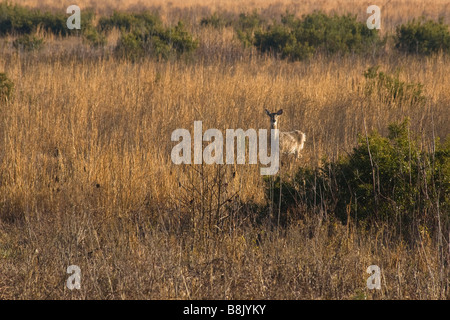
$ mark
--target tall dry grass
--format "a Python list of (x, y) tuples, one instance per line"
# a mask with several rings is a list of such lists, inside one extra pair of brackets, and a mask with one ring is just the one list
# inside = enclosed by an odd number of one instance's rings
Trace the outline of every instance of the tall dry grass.
[[(170, 159), (172, 131), (178, 127), (192, 131), (194, 120), (203, 120), (203, 128), (268, 128), (270, 123), (262, 110), (284, 108), (281, 129), (301, 129), (308, 137), (301, 166), (317, 166), (324, 156), (334, 159), (349, 152), (365, 127), (386, 133), (387, 124), (410, 116), (413, 130), (422, 137), (425, 149), (434, 134), (441, 137), (448, 135), (450, 71), (449, 57), (439, 55), (428, 58), (387, 55), (365, 59), (355, 56), (327, 58), (319, 57), (310, 61), (291, 63), (261, 56), (240, 47), (230, 30), (198, 29), (196, 34), (201, 44), (197, 56), (190, 60), (156, 61), (149, 59), (136, 63), (116, 59), (101, 50), (90, 49), (78, 39), (46, 36), (46, 48), (37, 53), (17, 53), (8, 43), (0, 48), (0, 67), (15, 84), (15, 97), (0, 108), (0, 297), (4, 299), (166, 299), (448, 299), (450, 245), (445, 234), (444, 261), (437, 238), (424, 229), (417, 233), (417, 243), (411, 246), (394, 237), (388, 225), (380, 225), (364, 231), (299, 209), (302, 219), (294, 219), (286, 228), (278, 229), (264, 217), (267, 212), (264, 182), (257, 166), (175, 166)], [(395, 109), (369, 103), (364, 94), (364, 70), (379, 64), (384, 71), (393, 72), (399, 68), (402, 80), (423, 83), (428, 102), (421, 110), (407, 105)], [(382, 269), (382, 290), (373, 292), (366, 288), (367, 266), (377, 264)], [(80, 266), (82, 273), (82, 289), (71, 291), (66, 288), (66, 267), (73, 264)], [(221, 5), (231, 10), (235, 2), (229, 1)], [(439, 11), (446, 3), (434, 2)], [(205, 4), (212, 12), (215, 5)], [(298, 5), (282, 1), (283, 5)]]

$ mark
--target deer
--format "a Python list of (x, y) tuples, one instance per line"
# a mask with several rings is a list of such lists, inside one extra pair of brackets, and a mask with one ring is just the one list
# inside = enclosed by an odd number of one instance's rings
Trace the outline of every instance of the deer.
[[(304, 147), (306, 139), (306, 134), (301, 131), (297, 130), (286, 132), (279, 131), (279, 143), (280, 153), (287, 154), (294, 154), (297, 161), (301, 156), (301, 151)], [(278, 129), (278, 117), (283, 114), (283, 110), (281, 109), (274, 113), (271, 113), (269, 110), (265, 109), (266, 113), (270, 118), (270, 129)]]

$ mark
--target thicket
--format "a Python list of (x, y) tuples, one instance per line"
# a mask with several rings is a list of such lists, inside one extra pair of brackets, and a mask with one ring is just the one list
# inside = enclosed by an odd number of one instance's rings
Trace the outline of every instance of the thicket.
[(374, 96), (378, 102), (391, 107), (403, 104), (409, 104), (419, 106), (423, 105), (426, 100), (423, 90), (423, 84), (419, 83), (411, 83), (400, 80), (400, 73), (398, 69), (395, 74), (391, 75), (379, 70), (379, 66), (375, 66), (368, 69), (364, 74), (366, 80), (365, 91), (366, 96), (369, 97)]
[(17, 5), (13, 5), (7, 2), (2, 2), (0, 5), (0, 36), (11, 35), (18, 35), (18, 38), (13, 42), (13, 46), (18, 50), (32, 51), (40, 49), (43, 44), (43, 39), (36, 37), (35, 33), (39, 29), (53, 34), (62, 36), (81, 35), (86, 42), (95, 47), (106, 45), (106, 37), (101, 33), (99, 33), (93, 23), (95, 16), (94, 12), (88, 8), (81, 11), (81, 30), (73, 29), (68, 29), (67, 24), (68, 15), (64, 12), (59, 13), (43, 12), (37, 9), (30, 9)]
[[(291, 180), (282, 181), (279, 177), (273, 181), (267, 180), (266, 192), (276, 208), (286, 213), (289, 208), (306, 208), (328, 214), (344, 223), (349, 221), (365, 226), (387, 223), (397, 227), (402, 236), (409, 238), (419, 228), (434, 229), (438, 227), (450, 229), (450, 221), (449, 199), (450, 193), (450, 137), (443, 143), (438, 139), (432, 142), (432, 147), (426, 148), (418, 137), (411, 133), (409, 119), (388, 125), (389, 132), (387, 136), (383, 136), (376, 132), (359, 136), (357, 146), (346, 156), (334, 161), (324, 160), (321, 166), (314, 168), (300, 168)], [(366, 80), (365, 95), (380, 104), (395, 107), (404, 104), (422, 106), (427, 102), (422, 83), (412, 83), (400, 80), (399, 70), (394, 75), (379, 70), (379, 65), (368, 69), (364, 74)]]
[(426, 20), (423, 17), (419, 19), (414, 19), (406, 24), (396, 27), (395, 46), (399, 51), (414, 54), (427, 55), (441, 51), (448, 53), (450, 52), (450, 37), (449, 26), (444, 23), (442, 18), (437, 21), (430, 20)]
[(13, 82), (9, 79), (5, 73), (0, 73), (0, 102), (3, 102), (9, 100), (12, 96), (12, 94), (14, 86)]
[(287, 14), (283, 16), (280, 23), (275, 23), (266, 30), (257, 30), (254, 35), (253, 44), (262, 52), (270, 52), (292, 60), (301, 60), (311, 57), (314, 53), (319, 52), (327, 54), (355, 52), (353, 53), (362, 53), (372, 51), (374, 46), (380, 46), (383, 42), (380, 38), (376, 29), (368, 29), (365, 23), (359, 22), (355, 16), (349, 14), (340, 16), (336, 15), (329, 16), (321, 12), (316, 12), (303, 16), (302, 19), (295, 18), (293, 14)]
[[(315, 12), (304, 16), (300, 19), (289, 13), (282, 16), (280, 22), (274, 20), (270, 23), (260, 16), (256, 10), (251, 13), (241, 13), (238, 18), (222, 13), (216, 13), (202, 19), (200, 25), (205, 26), (211, 26), (219, 29), (232, 26), (235, 30), (237, 36), (245, 46), (255, 45), (262, 53), (270, 52), (282, 58), (287, 58), (293, 60), (300, 60), (308, 58), (318, 52), (329, 54), (340, 53), (373, 53), (384, 46), (388, 37), (380, 38), (377, 29), (368, 29), (365, 23), (358, 21), (355, 15), (327, 15), (322, 12)], [(397, 27), (394, 37), (394, 47), (401, 52), (427, 55), (441, 51), (450, 53), (450, 34), (448, 25), (444, 24), (442, 17), (439, 21), (427, 20), (422, 17), (408, 22)]]
[(311, 210), (318, 210), (328, 213), (345, 223), (349, 220), (364, 226), (385, 222), (399, 227), (398, 232), (407, 238), (420, 228), (434, 229), (438, 226), (448, 229), (450, 220), (449, 206), (450, 194), (450, 138), (443, 144), (436, 138), (433, 150), (424, 150), (420, 146), (418, 138), (414, 137), (409, 129), (409, 122), (407, 119), (401, 123), (389, 125), (389, 134), (385, 137), (376, 132), (367, 135), (360, 135), (358, 144), (351, 153), (337, 161), (326, 161), (319, 168), (300, 168), (292, 181), (281, 181), (278, 176), (271, 190), (267, 184), (267, 194), (272, 194), (276, 205), (285, 210), (290, 207), (298, 207), (305, 206)]
[(133, 14), (115, 13), (111, 18), (100, 21), (100, 28), (104, 30), (108, 30), (114, 26), (123, 31), (114, 51), (118, 57), (128, 58), (134, 60), (147, 56), (166, 59), (173, 56), (179, 57), (183, 54), (192, 52), (197, 48), (198, 43), (186, 29), (180, 20), (175, 27), (164, 27), (158, 17), (149, 13), (139, 14)]
[(34, 35), (25, 34), (25, 35), (20, 36), (13, 41), (13, 47), (19, 50), (24, 51), (33, 51), (38, 50), (42, 48), (44, 42), (44, 38), (39, 38)]
[[(65, 12), (60, 13), (42, 12), (37, 9), (31, 9), (15, 4), (14, 5), (7, 2), (2, 2), (0, 5), (0, 35), (3, 36), (7, 34), (17, 34), (21, 35), (26, 34), (31, 34), (36, 32), (38, 28), (57, 35), (68, 36), (66, 35), (77, 34), (78, 30), (74, 29), (68, 29), (66, 23), (68, 16)], [(81, 11), (81, 24), (85, 30), (92, 27), (92, 23), (95, 16), (92, 10), (86, 9)]]
[(267, 22), (263, 18), (258, 15), (257, 11), (253, 11), (251, 14), (241, 13), (236, 23), (234, 28), (238, 38), (243, 44), (246, 47), (250, 46), (254, 43), (254, 39), (255, 33), (262, 30), (267, 26)]
[(107, 17), (100, 17), (98, 24), (99, 31), (110, 32), (113, 28), (117, 28), (122, 31), (126, 31), (126, 32), (139, 30), (142, 31), (150, 31), (161, 27), (162, 23), (158, 15), (149, 12), (137, 13), (133, 13), (121, 12), (115, 11), (111, 16)]
[[(23, 36), (14, 46), (28, 51), (41, 48), (42, 42), (32, 35), (39, 29), (60, 36), (81, 35), (86, 42), (94, 47), (103, 47), (106, 43), (106, 34), (114, 28), (118, 28), (122, 34), (115, 51), (118, 56), (135, 59), (147, 55), (163, 58), (179, 55), (186, 52), (193, 52), (199, 44), (180, 22), (174, 27), (164, 27), (158, 14), (149, 12), (132, 13), (115, 11), (111, 16), (101, 16), (98, 24), (94, 26), (95, 14), (91, 9), (82, 9), (81, 14), (81, 30), (71, 30), (67, 28), (66, 23), (68, 16), (65, 12), (54, 13), (41, 11), (6, 2), (0, 2), (0, 36), (11, 35)], [(216, 12), (200, 20), (200, 25), (218, 28), (232, 27), (237, 37), (245, 47), (254, 46), (263, 53), (271, 53), (283, 59), (298, 60), (308, 59), (316, 53), (333, 54), (357, 53), (355, 54), (374, 53), (385, 46), (388, 36), (380, 38), (378, 30), (367, 28), (365, 21), (358, 21), (356, 15), (328, 15), (319, 11), (297, 18), (288, 12), (278, 20), (268, 21), (256, 11), (235, 15), (225, 12)], [(399, 52), (426, 55), (442, 51), (446, 53), (450, 52), (450, 35), (449, 28), (441, 17), (438, 21), (428, 20), (422, 17), (397, 27), (394, 37), (394, 46)]]
[(222, 13), (214, 12), (211, 16), (205, 17), (200, 20), (200, 25), (203, 26), (207, 26), (212, 27), (218, 29), (220, 29), (231, 26), (234, 24), (234, 19), (228, 15)]

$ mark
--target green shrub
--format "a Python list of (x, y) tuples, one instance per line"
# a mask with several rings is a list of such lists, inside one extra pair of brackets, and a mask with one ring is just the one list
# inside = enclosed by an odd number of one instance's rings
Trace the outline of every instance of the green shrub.
[[(71, 30), (67, 28), (67, 20), (68, 16), (62, 13), (58, 14), (54, 14), (47, 12), (42, 14), (37, 10), (36, 15), (36, 27), (39, 25), (44, 31), (50, 32), (56, 35), (60, 35), (65, 36), (72, 32), (75, 32), (75, 30)], [(85, 26), (82, 24), (83, 28)]]
[(120, 57), (124, 57), (134, 60), (147, 56), (152, 56), (161, 59), (166, 59), (172, 56), (178, 57), (183, 54), (192, 52), (197, 48), (198, 44), (186, 30), (185, 32), (183, 24), (180, 21), (175, 27), (166, 29), (161, 26), (155, 26), (154, 28), (137, 30), (137, 29), (127, 33), (123, 32), (115, 49), (116, 54)]
[(35, 15), (32, 11), (20, 6), (16, 5), (9, 4), (8, 2), (2, 2), (0, 5), (0, 35), (8, 34), (13, 32), (22, 34), (27, 33), (31, 33), (35, 29), (36, 25), (36, 19)]
[(310, 46), (308, 42), (299, 42), (296, 37), (288, 27), (280, 25), (274, 25), (267, 32), (259, 31), (255, 32), (255, 38), (254, 45), (259, 48), (261, 52), (269, 52), (281, 54), (281, 58), (288, 58), (292, 60), (302, 60), (311, 57), (315, 51), (314, 47)]
[(450, 163), (449, 153), (450, 149), (436, 141), (439, 161), (435, 161), (436, 153), (420, 151), (418, 140), (410, 137), (408, 120), (402, 123), (390, 125), (388, 138), (375, 133), (366, 138), (361, 136), (358, 145), (350, 156), (339, 163), (335, 167), (335, 177), (338, 200), (336, 211), (341, 218), (343, 218), (345, 206), (350, 205), (355, 218), (362, 220), (366, 219), (373, 220), (386, 219), (392, 222), (397, 222), (409, 227), (413, 221), (426, 224), (431, 215), (427, 214), (431, 208), (436, 209), (435, 205), (439, 200), (442, 211), (448, 206), (449, 184), (448, 167)]
[(212, 16), (206, 17), (201, 19), (200, 24), (202, 26), (210, 26), (216, 29), (222, 29), (222, 28), (231, 26), (233, 24), (233, 20), (230, 18), (216, 12), (211, 15)]
[(149, 12), (137, 13), (132, 13), (120, 12), (116, 11), (109, 17), (101, 17), (98, 24), (98, 28), (102, 31), (109, 32), (115, 27), (122, 31), (130, 32), (131, 31), (145, 32), (161, 28), (162, 23), (158, 15)]
[(240, 14), (238, 20), (235, 24), (235, 30), (237, 34), (239, 40), (246, 46), (251, 46), (254, 42), (254, 38), (255, 32), (260, 31), (266, 25), (266, 21), (260, 17), (255, 9), (251, 14), (243, 13)]
[(251, 46), (253, 43), (255, 30), (259, 30), (266, 26), (266, 22), (258, 13), (256, 9), (251, 13), (240, 13), (237, 18), (233, 16), (222, 13), (215, 13), (208, 17), (204, 18), (200, 21), (201, 26), (211, 26), (217, 29), (221, 29), (225, 27), (233, 26), (239, 40), (246, 46)]
[(186, 31), (182, 22), (178, 22), (178, 23), (174, 28), (168, 29), (161, 35), (159, 37), (163, 40), (167, 42), (176, 52), (178, 54), (188, 53), (193, 51), (198, 47), (198, 42)]
[(107, 42), (105, 35), (97, 31), (98, 30), (92, 27), (90, 27), (85, 29), (83, 33), (83, 37), (84, 41), (95, 48), (105, 46)]
[(301, 19), (296, 19), (292, 14), (287, 14), (281, 18), (281, 25), (276, 23), (266, 30), (259, 30), (255, 32), (253, 44), (263, 52), (272, 52), (276, 54), (280, 54), (284, 58), (289, 58), (293, 60), (299, 60), (307, 58), (316, 52), (322, 52), (328, 54), (353, 52), (358, 53), (369, 52), (375, 46), (379, 46), (384, 42), (379, 39), (377, 29), (367, 29), (366, 23), (356, 21), (356, 16), (348, 15), (339, 16), (337, 15), (329, 16), (320, 12), (316, 12), (305, 16)]
[(56, 35), (68, 36), (69, 35), (76, 35), (80, 33), (83, 33), (88, 30), (92, 30), (93, 26), (93, 21), (95, 17), (95, 13), (90, 9), (82, 9), (81, 12), (81, 30), (73, 29), (68, 29), (67, 24), (67, 20), (69, 15), (65, 13), (61, 13), (53, 14), (49, 12), (40, 13), (40, 11), (36, 11), (36, 25), (38, 25), (43, 29)]
[(13, 41), (13, 47), (21, 51), (33, 51), (41, 49), (43, 45), (44, 40), (41, 38), (37, 38), (35, 35), (31, 36), (27, 34), (26, 34), (19, 37)]
[(119, 39), (117, 44), (115, 48), (115, 52), (117, 56), (129, 59), (133, 61), (144, 56), (144, 43), (139, 34), (133, 33), (123, 33)]
[[(311, 209), (318, 208), (333, 214), (344, 223), (349, 218), (361, 224), (369, 224), (384, 221), (396, 226), (400, 226), (404, 235), (408, 235), (414, 225), (422, 225), (433, 229), (438, 210), (443, 214), (441, 224), (448, 224), (450, 220), (449, 212), (450, 178), (450, 138), (444, 145), (435, 140), (436, 148), (435, 152), (420, 151), (418, 139), (413, 138), (409, 128), (409, 122), (406, 120), (399, 124), (389, 125), (389, 135), (385, 138), (376, 132), (366, 137), (360, 135), (358, 144), (348, 156), (336, 162), (326, 162), (320, 168), (301, 168), (292, 181), (282, 181), (282, 207), (305, 205)], [(275, 202), (279, 206), (279, 179), (277, 179), (273, 191)]]
[(14, 86), (13, 82), (9, 79), (8, 78), (5, 73), (0, 73), (0, 102), (3, 102), (8, 100), (11, 99)]
[(414, 19), (406, 24), (396, 27), (395, 47), (402, 52), (428, 55), (442, 50), (444, 52), (450, 52), (450, 34), (448, 25), (444, 24), (442, 17), (438, 22), (431, 20), (424, 21), (426, 20), (423, 18), (416, 20)]
[(396, 105), (404, 103), (415, 105), (422, 105), (426, 100), (423, 91), (423, 85), (420, 83), (408, 83), (399, 80), (399, 71), (394, 75), (390, 75), (378, 70), (379, 70), (379, 66), (375, 66), (368, 69), (364, 74), (367, 81), (366, 83), (365, 92), (367, 96), (375, 95), (379, 101), (386, 105)]
[[(79, 30), (72, 30), (68, 29), (66, 24), (68, 16), (66, 13), (58, 13), (54, 14), (50, 12), (41, 12), (40, 10), (30, 9), (17, 5), (13, 5), (3, 1), (0, 5), (0, 35), (11, 34), (30, 34), (36, 31), (38, 27), (53, 34), (65, 36), (72, 34), (76, 34)], [(82, 29), (92, 27), (92, 22), (94, 18), (94, 12), (89, 9), (81, 10), (81, 25)]]
[(266, 23), (264, 19), (260, 17), (256, 10), (254, 10), (251, 14), (241, 13), (239, 16), (237, 23), (237, 27), (242, 30), (254, 30), (261, 27)]

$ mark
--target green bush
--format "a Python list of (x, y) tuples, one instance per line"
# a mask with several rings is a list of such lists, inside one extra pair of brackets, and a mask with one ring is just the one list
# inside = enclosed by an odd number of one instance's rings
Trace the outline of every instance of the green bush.
[[(333, 214), (344, 223), (349, 218), (358, 223), (367, 224), (384, 221), (403, 228), (403, 232), (406, 236), (413, 225), (422, 225), (433, 229), (438, 210), (442, 213), (442, 224), (448, 224), (450, 220), (449, 212), (450, 180), (450, 138), (442, 145), (437, 138), (435, 152), (420, 151), (418, 139), (413, 138), (409, 128), (409, 122), (406, 120), (399, 124), (389, 125), (389, 135), (384, 137), (375, 132), (368, 136), (360, 136), (358, 144), (348, 156), (336, 162), (326, 162), (320, 168), (301, 168), (292, 181), (282, 181), (282, 208), (303, 204), (311, 209), (319, 208)], [(274, 195), (275, 203), (279, 206), (279, 177), (272, 191)]]
[(243, 13), (240, 14), (237, 23), (237, 27), (242, 30), (254, 30), (261, 27), (265, 25), (265, 20), (261, 17), (259, 15), (255, 9), (251, 14)]
[(233, 24), (233, 20), (223, 14), (220, 14), (216, 12), (211, 15), (212, 16), (206, 17), (201, 19), (200, 24), (202, 26), (210, 26), (216, 29), (222, 29), (222, 28), (231, 26)]
[(73, 29), (68, 29), (67, 24), (67, 20), (69, 15), (65, 13), (61, 13), (53, 14), (49, 12), (40, 13), (40, 11), (36, 11), (36, 24), (46, 31), (50, 32), (56, 35), (68, 36), (69, 35), (76, 35), (80, 33), (84, 33), (85, 31), (93, 29), (93, 21), (95, 17), (95, 13), (89, 9), (82, 9), (81, 12), (81, 30)]
[(448, 25), (444, 24), (442, 17), (438, 22), (431, 20), (424, 21), (426, 20), (423, 18), (416, 20), (414, 19), (406, 24), (396, 27), (395, 47), (402, 52), (427, 55), (441, 51), (446, 52), (450, 52), (450, 34)]
[(251, 14), (243, 13), (240, 14), (238, 20), (235, 24), (235, 30), (239, 39), (245, 46), (249, 46), (253, 45), (255, 32), (262, 30), (266, 23), (264, 19), (260, 17), (255, 9)]
[(364, 74), (367, 81), (366, 83), (365, 92), (367, 96), (375, 95), (379, 101), (386, 105), (398, 105), (404, 103), (415, 105), (421, 105), (427, 100), (423, 92), (423, 85), (420, 83), (409, 83), (399, 80), (399, 71), (394, 75), (390, 75), (378, 70), (379, 70), (379, 66), (375, 66), (368, 69)]
[(178, 22), (178, 24), (173, 28), (167, 30), (159, 37), (163, 40), (170, 44), (173, 49), (179, 54), (188, 53), (193, 51), (198, 47), (198, 42), (192, 38), (192, 36), (185, 30), (182, 22)]
[(175, 27), (166, 29), (159, 25), (155, 25), (154, 27), (146, 27), (142, 29), (136, 29), (128, 33), (123, 32), (115, 49), (116, 54), (120, 57), (128, 58), (134, 60), (147, 56), (152, 56), (161, 59), (166, 59), (172, 56), (178, 57), (186, 53), (191, 53), (197, 48), (198, 44), (187, 31), (186, 32), (183, 25), (180, 21)]
[(85, 42), (92, 46), (96, 48), (105, 46), (107, 42), (105, 35), (97, 31), (98, 30), (92, 27), (89, 27), (84, 30), (83, 34), (83, 38)]
[(13, 82), (9, 79), (8, 78), (5, 73), (0, 73), (0, 102), (3, 102), (8, 100), (11, 99), (14, 86)]
[(16, 5), (9, 4), (8, 2), (2, 2), (0, 5), (0, 35), (3, 35), (13, 33), (20, 33), (18, 34), (30, 33), (35, 30), (36, 24), (36, 14), (29, 10), (23, 7)]
[[(13, 5), (3, 1), (0, 5), (0, 35), (13, 34), (30, 34), (35, 32), (38, 27), (53, 34), (65, 36), (72, 34), (77, 34), (78, 30), (72, 30), (68, 29), (66, 23), (69, 16), (65, 13), (60, 13), (54, 14), (50, 12), (41, 12), (40, 10), (30, 9), (17, 5)], [(94, 11), (87, 9), (81, 11), (81, 24), (82, 30), (86, 28), (92, 27), (92, 22), (94, 18)]]
[(281, 20), (281, 25), (276, 23), (266, 30), (259, 30), (255, 32), (253, 44), (263, 52), (271, 52), (293, 60), (299, 60), (307, 58), (316, 52), (322, 52), (327, 54), (342, 53), (360, 53), (369, 52), (375, 46), (380, 46), (383, 42), (378, 36), (377, 29), (368, 29), (365, 23), (356, 21), (356, 16), (348, 15), (339, 16), (337, 15), (329, 16), (320, 12), (316, 12), (305, 16), (300, 20), (289, 14), (284, 15)]
[(336, 191), (339, 199), (337, 203), (336, 212), (342, 219), (347, 205), (351, 206), (353, 216), (360, 220), (369, 219), (374, 220), (383, 219), (409, 226), (414, 219), (420, 223), (425, 223), (430, 218), (427, 214), (431, 208), (436, 209), (435, 205), (439, 200), (443, 213), (448, 205), (449, 183), (448, 169), (450, 162), (448, 145), (443, 147), (437, 140), (437, 154), (419, 150), (418, 140), (410, 137), (408, 120), (402, 123), (390, 125), (388, 138), (375, 133), (366, 138), (361, 136), (358, 145), (350, 156), (334, 166), (335, 170)]
[(137, 13), (133, 13), (119, 12), (115, 11), (110, 17), (101, 17), (98, 24), (98, 28), (102, 31), (107, 32), (111, 31), (113, 28), (117, 28), (122, 31), (125, 32), (135, 31), (140, 32), (145, 32), (161, 28), (162, 23), (158, 15), (149, 12)]
[(117, 44), (115, 48), (115, 52), (118, 57), (126, 58), (131, 60), (135, 60), (139, 58), (144, 56), (144, 43), (139, 34), (133, 33), (123, 33), (119, 39)]
[(264, 28), (267, 23), (258, 13), (256, 9), (251, 13), (240, 13), (238, 17), (236, 17), (230, 14), (223, 13), (219, 13), (215, 12), (211, 16), (203, 18), (200, 22), (201, 26), (210, 26), (217, 29), (221, 29), (225, 27), (233, 27), (239, 40), (241, 41), (243, 45), (247, 47), (252, 45), (254, 40), (254, 34), (256, 30), (260, 30)]
[(256, 30), (259, 30), (266, 26), (266, 22), (257, 12), (255, 9), (252, 13), (240, 13), (237, 18), (228, 14), (222, 13), (215, 13), (208, 17), (203, 18), (200, 22), (201, 26), (211, 26), (217, 29), (221, 29), (225, 27), (233, 26), (239, 40), (246, 46), (251, 46), (253, 43), (254, 34)]
[(31, 36), (27, 34), (26, 34), (19, 37), (13, 41), (13, 47), (21, 51), (33, 51), (41, 49), (43, 45), (44, 40), (41, 38), (37, 38), (35, 35)]
[[(39, 25), (42, 29), (48, 32), (58, 35), (67, 36), (68, 34), (77, 31), (68, 29), (67, 24), (67, 20), (68, 16), (62, 13), (58, 14), (54, 14), (47, 12), (42, 14), (37, 10), (36, 15), (36, 27)], [(81, 21), (81, 24), (84, 28), (84, 25)]]
[(303, 43), (298, 41), (295, 35), (290, 29), (285, 26), (279, 25), (274, 25), (267, 32), (259, 31), (255, 32), (255, 38), (254, 45), (259, 48), (261, 52), (270, 52), (278, 54), (281, 54), (281, 58), (288, 58), (292, 60), (302, 60), (311, 57), (315, 51), (314, 47), (310, 46), (308, 42)]

